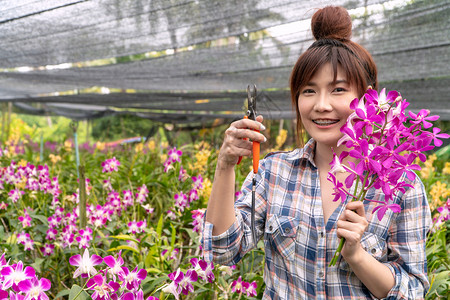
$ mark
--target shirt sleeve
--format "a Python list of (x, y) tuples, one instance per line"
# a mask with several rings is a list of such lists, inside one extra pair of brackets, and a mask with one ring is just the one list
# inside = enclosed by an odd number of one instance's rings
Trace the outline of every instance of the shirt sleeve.
[[(253, 240), (251, 228), (251, 214), (252, 192), (252, 186), (253, 172), (250, 172), (244, 182), (242, 189), (242, 194), (235, 203), (235, 210), (236, 220), (226, 231), (219, 235), (215, 236), (212, 235), (214, 225), (205, 221), (203, 229), (202, 238), (203, 255), (205, 260), (209, 262), (213, 262), (224, 265), (233, 265), (238, 263), (246, 253), (250, 251), (256, 244)], [(266, 206), (265, 193), (264, 164), (261, 162), (256, 179), (255, 216), (255, 223), (257, 238), (259, 240), (263, 232), (265, 221), (265, 214)]]
[(431, 214), (424, 186), (417, 176), (414, 184), (414, 188), (410, 188), (403, 196), (401, 206), (402, 209), (390, 230), (390, 237), (388, 241), (388, 245), (390, 252), (387, 265), (391, 271), (395, 279), (395, 284), (385, 299), (424, 299), (426, 293), (429, 288), (429, 283), (427, 275), (427, 263), (425, 247), (427, 234), (431, 225)]

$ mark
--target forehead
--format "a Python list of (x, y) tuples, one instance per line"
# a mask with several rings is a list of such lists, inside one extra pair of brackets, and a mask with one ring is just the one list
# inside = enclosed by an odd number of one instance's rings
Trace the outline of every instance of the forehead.
[(347, 75), (344, 69), (338, 63), (334, 69), (333, 65), (329, 62), (328, 62), (317, 68), (310, 78), (306, 82), (306, 84), (322, 82), (329, 83), (334, 83), (337, 81), (348, 81), (347, 79)]

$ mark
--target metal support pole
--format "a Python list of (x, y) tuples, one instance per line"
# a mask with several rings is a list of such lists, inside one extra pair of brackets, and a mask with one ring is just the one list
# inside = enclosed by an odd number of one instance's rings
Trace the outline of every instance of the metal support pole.
[(43, 154), (44, 150), (44, 145), (43, 132), (41, 132), (40, 137), (40, 162), (43, 162), (43, 158), (44, 158)]
[(86, 215), (86, 197), (85, 176), (85, 171), (84, 166), (80, 166), (79, 169), (80, 176), (79, 179), (79, 207), (80, 227), (82, 229), (86, 229), (87, 224)]
[(77, 178), (80, 178), (79, 169), (80, 163), (78, 145), (78, 141), (77, 132), (78, 122), (72, 122), (70, 126), (72, 127), (74, 134), (74, 141), (76, 160)]

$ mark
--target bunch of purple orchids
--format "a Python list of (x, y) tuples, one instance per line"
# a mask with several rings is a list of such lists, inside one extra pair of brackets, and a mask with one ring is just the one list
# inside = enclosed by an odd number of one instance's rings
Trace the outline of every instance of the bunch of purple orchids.
[[(378, 94), (374, 89), (369, 89), (361, 99), (356, 98), (351, 102), (350, 107), (354, 111), (348, 118), (346, 124), (340, 129), (344, 135), (338, 142), (337, 146), (345, 145), (350, 151), (343, 151), (339, 156), (335, 154), (331, 163), (331, 169), (328, 175), (328, 180), (334, 184), (334, 201), (338, 200), (345, 201), (348, 195), (354, 201), (375, 201), (379, 204), (374, 210), (377, 214), (378, 220), (382, 219), (388, 208), (395, 212), (400, 212), (402, 207), (392, 202), (398, 192), (404, 193), (406, 187), (413, 187), (404, 180), (414, 181), (416, 175), (414, 171), (421, 170), (420, 166), (414, 162), (417, 157), (424, 163), (426, 159), (424, 152), (429, 151), (444, 144), (441, 140), (450, 137), (450, 135), (443, 133), (430, 122), (440, 118), (436, 115), (430, 116), (430, 111), (423, 109), (417, 114), (409, 111), (409, 118), (404, 113), (409, 104), (396, 90), (388, 92), (384, 89)], [(384, 201), (372, 200), (364, 198), (371, 187), (381, 189), (385, 195)], [(329, 266), (335, 265), (345, 240), (341, 239), (340, 244)], [(335, 174), (340, 172), (349, 172), (344, 183), (337, 180)], [(348, 156), (357, 160), (349, 161), (346, 166), (342, 161)], [(354, 191), (349, 191), (355, 181)]]

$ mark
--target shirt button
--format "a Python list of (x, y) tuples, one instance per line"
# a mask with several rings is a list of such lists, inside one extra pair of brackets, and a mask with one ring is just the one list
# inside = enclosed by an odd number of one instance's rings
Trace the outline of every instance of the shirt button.
[(372, 248), (371, 251), (372, 254), (375, 254), (376, 253), (376, 249), (374, 248)]
[(320, 233), (320, 237), (323, 238), (324, 236), (324, 232), (322, 230)]
[(271, 231), (272, 231), (273, 228), (271, 224), (269, 227), (270, 232)]
[(290, 233), (290, 228), (285, 228), (284, 232), (287, 234)]
[(320, 278), (323, 278), (324, 276), (324, 272), (320, 271), (318, 275), (319, 275)]

